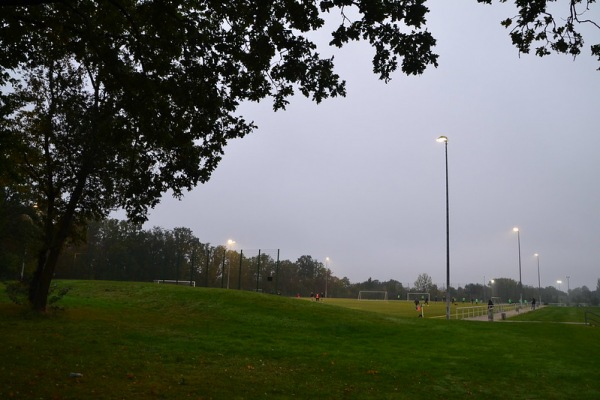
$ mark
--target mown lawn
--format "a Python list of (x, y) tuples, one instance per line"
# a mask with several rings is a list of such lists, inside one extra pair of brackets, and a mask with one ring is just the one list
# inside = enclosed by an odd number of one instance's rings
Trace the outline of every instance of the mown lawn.
[[(323, 301), (330, 305), (334, 305), (357, 310), (367, 311), (385, 314), (392, 317), (396, 317), (411, 318), (420, 316), (421, 312), (416, 310), (414, 302), (405, 300), (394, 300), (384, 301), (370, 300), (344, 299), (330, 298)], [(446, 312), (446, 303), (442, 301), (437, 302), (433, 301), (427, 305), (420, 303), (423, 308), (423, 314), (425, 318), (445, 318)], [(475, 304), (458, 302), (460, 303), (451, 304), (451, 315), (454, 317), (456, 310), (465, 307), (475, 307)], [(486, 309), (486, 305), (479, 304), (476, 306)]]
[(9, 302), (4, 295), (0, 295), (0, 337), (3, 345), (0, 354), (0, 399), (311, 399), (506, 399), (600, 399), (600, 329), (581, 325), (543, 321), (532, 323), (494, 323), (422, 318), (400, 313), (349, 309), (327, 301), (320, 303), (246, 292), (125, 282), (65, 281), (58, 284), (72, 289), (58, 304), (65, 309), (38, 316)]

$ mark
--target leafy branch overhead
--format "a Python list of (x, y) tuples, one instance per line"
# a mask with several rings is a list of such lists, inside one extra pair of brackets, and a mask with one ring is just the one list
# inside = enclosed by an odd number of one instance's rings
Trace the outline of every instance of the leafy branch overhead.
[[(518, 10), (518, 14), (501, 22), (502, 26), (510, 30), (510, 37), (520, 53), (529, 53), (533, 47), (536, 55), (542, 57), (553, 53), (566, 54), (575, 57), (581, 54), (584, 44), (584, 39), (580, 29), (585, 26), (600, 30), (600, 26), (597, 21), (590, 19), (592, 7), (597, 0), (540, 0), (532, 1), (514, 0)], [(600, 60), (600, 42), (590, 45), (590, 54)], [(477, 0), (481, 3), (492, 4), (492, 0)], [(501, 3), (506, 3), (508, 0), (497, 0)]]
[[(228, 141), (246, 136), (255, 126), (237, 113), (240, 103), (271, 98), (275, 110), (284, 108), (296, 90), (317, 103), (329, 97), (345, 95), (345, 83), (334, 71), (333, 59), (321, 56), (307, 34), (324, 28), (324, 14), (338, 9), (340, 27), (349, 25), (347, 37), (338, 37), (337, 47), (351, 40), (367, 40), (374, 46), (374, 71), (387, 82), (401, 59), (404, 73), (419, 74), (429, 65), (437, 65), (432, 49), (435, 41), (421, 29), (427, 9), (418, 1), (403, 2), (382, 0), (333, 1), (234, 1), (196, 0), (148, 1), (128, 0), (39, 2), (27, 0), (2, 8), (0, 15), (0, 85), (6, 85), (0, 98), (1, 127), (4, 143), (13, 144), (2, 152), (0, 165), (12, 165), (11, 173), (26, 190), (28, 206), (36, 205), (36, 220), (45, 236), (30, 291), (30, 300), (38, 310), (45, 307), (48, 288), (62, 245), (89, 221), (104, 218), (113, 210), (121, 207), (133, 221), (142, 222), (167, 190), (178, 197), (198, 184), (207, 182), (220, 160)], [(17, 180), (0, 177), (16, 190)], [(346, 12), (351, 10), (357, 20), (349, 21)]]
[[(164, 191), (170, 189), (177, 195), (201, 182), (206, 182), (219, 161), (227, 140), (243, 136), (253, 129), (254, 125), (235, 114), (240, 102), (272, 98), (274, 109), (284, 108), (296, 90), (318, 102), (329, 97), (345, 94), (345, 84), (335, 72), (332, 58), (321, 57), (315, 44), (302, 35), (323, 28), (322, 11), (354, 7), (363, 18), (349, 29), (369, 40), (375, 47), (374, 69), (386, 82), (396, 68), (399, 57), (404, 59), (402, 70), (407, 73), (420, 73), (430, 64), (436, 65), (437, 56), (432, 53), (434, 39), (417, 31), (408, 35), (400, 31), (405, 27), (401, 22), (422, 27), (426, 10), (423, 6), (416, 15), (414, 5), (383, 1), (336, 2), (333, 6), (325, 3), (277, 1), (226, 2), (206, 1), (142, 2), (128, 0), (114, 1), (49, 2), (38, 6), (3, 8), (0, 37), (2, 71), (30, 71), (20, 75), (22, 88), (31, 87), (33, 75), (42, 74), (39, 86), (53, 74), (70, 75), (73, 83), (80, 82), (77, 91), (90, 101), (87, 111), (101, 115), (106, 133), (96, 135), (96, 148), (109, 137), (113, 138), (109, 148), (124, 144), (135, 151), (114, 151), (115, 161), (128, 170), (111, 175), (143, 183), (139, 189), (136, 185), (112, 183), (113, 189), (120, 187), (121, 196), (114, 199), (114, 206), (126, 207), (132, 217), (144, 217), (148, 206), (153, 206)], [(71, 92), (65, 87), (62, 93), (47, 94), (53, 98), (63, 98)], [(337, 42), (338, 47), (348, 41), (348, 37)], [(74, 154), (85, 154), (80, 147)], [(94, 171), (108, 166), (94, 166)], [(115, 160), (128, 157), (128, 162)], [(64, 132), (65, 138), (73, 133)]]
[[(376, 50), (376, 54), (373, 60), (374, 71), (383, 80), (387, 82), (391, 79), (391, 75), (398, 67), (398, 58), (402, 58), (401, 69), (404, 74), (422, 74), (428, 65), (433, 65), (437, 67), (438, 56), (432, 52), (436, 42), (431, 33), (423, 29), (426, 21), (426, 15), (429, 10), (424, 4), (426, 0), (391, 2), (371, 1), (358, 2), (346, 1), (321, 1), (321, 10), (327, 12), (336, 6), (340, 8), (343, 22), (332, 34), (333, 38), (329, 45), (340, 47), (352, 40), (367, 40)], [(352, 21), (347, 15), (345, 8), (354, 4), (362, 15), (362, 20)], [(403, 33), (401, 23), (410, 29), (410, 33)]]

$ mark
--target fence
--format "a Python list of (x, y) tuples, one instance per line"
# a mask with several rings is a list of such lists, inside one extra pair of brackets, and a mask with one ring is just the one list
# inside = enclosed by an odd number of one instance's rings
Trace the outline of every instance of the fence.
[(180, 285), (191, 286), (195, 287), (196, 285), (195, 281), (177, 280), (172, 280), (158, 279), (153, 281), (156, 283), (161, 284), (159, 283), (168, 284), (175, 284)]
[(586, 310), (585, 315), (585, 323), (586, 325), (595, 326), (600, 326), (600, 315), (594, 313)]
[[(488, 314), (488, 308), (487, 304), (482, 306), (460, 307), (456, 308), (454, 315), (455, 319), (462, 319), (479, 317), (480, 316), (484, 316)], [(518, 310), (522, 307), (519, 303), (497, 303), (499, 304), (494, 304), (493, 311), (494, 314), (505, 313), (509, 311)]]

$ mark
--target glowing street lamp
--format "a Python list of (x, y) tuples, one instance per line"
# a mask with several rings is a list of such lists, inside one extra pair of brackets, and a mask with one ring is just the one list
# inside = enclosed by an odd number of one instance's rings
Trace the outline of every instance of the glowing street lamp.
[(524, 304), (523, 303), (522, 286), (521, 264), (521, 253), (520, 236), (520, 232), (518, 227), (513, 227), (513, 231), (517, 233), (518, 241), (518, 252), (519, 272), (519, 279), (520, 299), (520, 305)]
[[(228, 271), (227, 276), (228, 274), (227, 285), (227, 289), (229, 289), (230, 281), (230, 276), (231, 262), (229, 262), (228, 265)], [(227, 242), (227, 247), (234, 247), (232, 246), (236, 244), (236, 241), (229, 239)]]
[(446, 259), (447, 263), (446, 268), (446, 319), (449, 320), (450, 318), (450, 292), (449, 294), (450, 286), (450, 260), (449, 237), (449, 200), (448, 177), (448, 138), (445, 136), (440, 136), (435, 140), (440, 143), (444, 143), (445, 149), (445, 159), (446, 181)]

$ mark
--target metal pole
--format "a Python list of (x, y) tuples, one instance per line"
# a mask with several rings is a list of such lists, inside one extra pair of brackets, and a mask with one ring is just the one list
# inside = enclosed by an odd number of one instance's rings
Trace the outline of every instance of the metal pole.
[(520, 235), (520, 230), (517, 230), (518, 240), (518, 251), (519, 271), (519, 279), (520, 299), (520, 305), (524, 304), (523, 303), (523, 298), (522, 291), (523, 293), (522, 287), (522, 283), (521, 264), (521, 254)]
[(279, 294), (278, 288), (279, 276), (280, 258), (280, 249), (278, 249), (277, 252), (276, 272), (275, 283), (275, 293), (278, 294)]
[(195, 256), (195, 246), (196, 245), (192, 244), (193, 248), (192, 246), (191, 264), (190, 269), (190, 286), (192, 286), (193, 279), (193, 275)]
[(486, 297), (485, 294), (485, 292), (486, 280), (484, 275), (483, 284), (483, 296), (482, 301), (484, 301)]
[(256, 291), (258, 294), (259, 286), (260, 266), (260, 261), (261, 251), (259, 248), (258, 257), (257, 267), (256, 282)]
[(224, 286), (224, 280), (225, 270), (224, 272), (225, 264), (226, 252), (226, 248), (224, 248), (223, 258), (222, 263), (222, 269), (221, 284), (221, 288), (225, 287)]
[(537, 259), (537, 263), (538, 281), (538, 290), (539, 304), (541, 307), (542, 303), (541, 288), (540, 271), (540, 267), (539, 254), (536, 254)]
[(239, 266), (238, 283), (238, 290), (241, 290), (241, 286), (242, 268), (243, 254), (243, 250), (240, 250), (240, 261)]
[(328, 270), (328, 256), (326, 259), (325, 282), (325, 298), (329, 297), (328, 296), (328, 279), (329, 275)]
[(227, 277), (228, 275), (227, 284), (227, 289), (231, 288), (230, 287), (230, 281), (231, 265), (231, 260), (229, 260), (228, 263), (228, 268)]
[[(177, 252), (176, 265), (176, 284), (178, 284), (179, 278), (180, 259), (180, 249), (178, 248)], [(179, 247), (179, 245), (177, 246)]]
[(447, 262), (446, 271), (446, 284), (447, 288), (446, 299), (446, 319), (449, 320), (450, 318), (450, 259), (449, 236), (449, 196), (448, 173), (448, 153), (447, 148), (448, 142), (446, 138), (445, 145), (445, 156), (446, 178), (446, 248), (447, 246), (446, 253)]
[(208, 287), (209, 275), (209, 271), (210, 255), (210, 251), (209, 244), (206, 245), (207, 249), (206, 263), (205, 282), (205, 287)]

